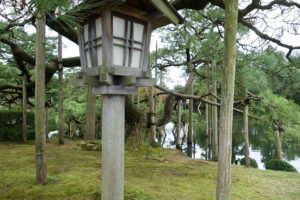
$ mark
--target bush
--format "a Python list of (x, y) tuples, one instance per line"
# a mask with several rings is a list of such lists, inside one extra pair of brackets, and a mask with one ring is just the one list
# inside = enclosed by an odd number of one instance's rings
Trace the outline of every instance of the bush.
[(266, 161), (265, 164), (266, 169), (282, 171), (294, 172), (298, 172), (297, 171), (292, 165), (285, 161), (273, 159), (273, 160)]
[[(7, 141), (11, 140), (16, 141), (22, 140), (22, 111), (0, 111), (0, 141)], [(28, 112), (27, 115), (27, 139), (32, 141), (35, 137), (34, 126), (34, 113)]]
[[(258, 165), (255, 159), (251, 158), (250, 159), (250, 166), (254, 168), (258, 168)], [(244, 158), (243, 157), (240, 161), (241, 165), (246, 165), (246, 159)]]

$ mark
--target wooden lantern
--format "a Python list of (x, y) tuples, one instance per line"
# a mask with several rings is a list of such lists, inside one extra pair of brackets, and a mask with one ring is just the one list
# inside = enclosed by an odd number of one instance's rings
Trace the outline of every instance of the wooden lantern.
[(136, 87), (143, 86), (151, 86), (153, 82), (150, 76), (150, 70), (149, 62), (151, 34), (152, 30), (170, 23), (178, 24), (184, 21), (174, 8), (165, 0), (95, 0), (91, 0), (84, 3), (100, 3), (90, 13), (86, 18), (82, 24), (82, 28), (79, 32), (79, 41), (81, 64), (81, 71), (78, 77), (78, 83), (82, 86), (93, 86), (93, 94), (136, 94)]

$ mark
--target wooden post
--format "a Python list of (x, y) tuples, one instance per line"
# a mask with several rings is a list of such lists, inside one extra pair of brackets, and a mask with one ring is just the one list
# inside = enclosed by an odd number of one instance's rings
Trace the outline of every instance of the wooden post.
[(48, 117), (49, 111), (49, 107), (48, 103), (46, 103), (45, 110), (45, 134), (46, 138), (50, 137), (48, 136), (49, 132), (49, 122)]
[(150, 115), (150, 119), (149, 117), (150, 123), (150, 129), (149, 142), (152, 143), (150, 142), (155, 142), (156, 140), (156, 125), (155, 114), (155, 110), (153, 94), (153, 87), (149, 87), (148, 90), (149, 88), (149, 99)]
[(244, 106), (243, 118), (244, 124), (244, 134), (245, 150), (245, 155), (246, 167), (250, 167), (250, 163), (249, 150), (249, 145), (248, 128), (248, 106), (247, 104), (245, 105)]
[(137, 106), (140, 110), (140, 97), (139, 88), (137, 88)]
[(35, 90), (35, 134), (36, 156), (36, 180), (38, 184), (46, 184), (47, 180), (47, 171), (46, 152), (46, 148), (45, 125), (45, 16), (43, 13), (39, 13), (36, 18), (36, 66), (35, 75), (36, 79)]
[(180, 147), (180, 137), (181, 121), (181, 114), (182, 100), (178, 100), (177, 103), (178, 101), (177, 106), (177, 129), (176, 144), (176, 148), (179, 149)]
[[(207, 142), (208, 152), (207, 159), (211, 159), (211, 150), (212, 144), (211, 146), (212, 140), (211, 142), (212, 136), (212, 120), (211, 116), (212, 112), (211, 113), (212, 106), (208, 104), (207, 103), (205, 107), (206, 109), (206, 132)], [(210, 91), (210, 73), (209, 64), (207, 64), (206, 67), (207, 73), (206, 88), (206, 92), (209, 93)], [(207, 98), (208, 100), (212, 100), (208, 97)]]
[(59, 105), (59, 119), (58, 123), (59, 135), (59, 144), (64, 144), (64, 128), (63, 111), (63, 67), (61, 61), (62, 63), (62, 37), (59, 33), (58, 38), (58, 59), (59, 63), (58, 68), (58, 73), (59, 77), (58, 84), (59, 93), (58, 97)]
[(226, 200), (230, 199), (230, 191), (231, 169), (232, 143), (232, 130), (233, 112), (234, 90), (235, 80), (236, 58), (236, 40), (237, 32), (238, 10), (238, 0), (225, 0), (225, 31), (224, 44), (223, 67), (222, 74), (223, 78), (221, 92), (220, 120), (220, 127), (219, 131), (220, 135), (219, 144), (218, 172), (218, 177), (216, 197), (217, 200)]
[[(162, 88), (163, 84), (163, 73), (161, 69), (160, 70), (160, 80), (159, 84)], [(161, 109), (162, 105), (162, 94), (161, 96), (160, 94), (159, 99), (158, 109)]]
[[(218, 111), (218, 107), (216, 106), (212, 106), (212, 160), (217, 161), (218, 159), (218, 117), (217, 113)], [(215, 95), (216, 93), (217, 95), (217, 89), (216, 72), (216, 60), (212, 61), (212, 89)], [(216, 103), (217, 103), (217, 99), (216, 98), (212, 98), (212, 101)]]
[[(193, 128), (193, 100), (191, 99), (189, 99), (189, 118), (188, 131), (188, 135), (187, 140), (188, 146), (191, 146), (192, 142)], [(193, 70), (193, 67), (191, 62), (189, 62), (188, 65), (188, 67), (190, 71), (190, 73), (195, 73), (191, 70)], [(193, 95), (193, 82), (192, 82), (189, 89), (189, 94)]]
[[(158, 70), (157, 66), (158, 62), (157, 64), (158, 56), (158, 50), (157, 52), (158, 45), (156, 40), (156, 45), (155, 60), (155, 85), (159, 84), (158, 83)], [(154, 105), (154, 111), (156, 114), (157, 108), (157, 90), (158, 89), (154, 88), (155, 92)]]
[(23, 113), (22, 122), (22, 138), (23, 142), (26, 142), (27, 140), (27, 78), (25, 74), (23, 74), (23, 86), (22, 91), (23, 89), (22, 106), (22, 112), (23, 110), (22, 115)]
[(96, 126), (95, 128), (96, 118), (96, 97), (93, 93), (92, 95), (92, 87), (89, 86), (88, 89), (87, 94), (86, 111), (86, 117), (85, 134), (85, 140), (94, 140), (95, 138), (95, 132)]
[(102, 98), (103, 105), (102, 116), (102, 186), (101, 199), (106, 200), (123, 200), (124, 192), (124, 149), (125, 109), (125, 96), (117, 95), (103, 95)]

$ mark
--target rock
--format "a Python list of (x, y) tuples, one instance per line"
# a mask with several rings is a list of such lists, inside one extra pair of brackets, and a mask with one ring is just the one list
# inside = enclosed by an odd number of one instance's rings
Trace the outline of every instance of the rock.
[(102, 146), (101, 141), (88, 141), (86, 142), (82, 141), (81, 143), (77, 145), (81, 150), (90, 151), (100, 151), (102, 150)]

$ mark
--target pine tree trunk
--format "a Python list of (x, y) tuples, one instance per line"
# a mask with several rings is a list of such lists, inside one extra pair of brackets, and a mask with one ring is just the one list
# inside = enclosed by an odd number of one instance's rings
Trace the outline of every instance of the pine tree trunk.
[(283, 159), (282, 156), (281, 144), (279, 132), (279, 129), (275, 124), (274, 129), (275, 145), (275, 159), (281, 160)]
[(230, 189), (231, 167), (232, 143), (232, 131), (233, 111), (234, 89), (235, 78), (236, 58), (236, 42), (237, 30), (238, 8), (238, 0), (225, 0), (225, 28), (224, 47), (223, 70), (223, 78), (221, 92), (220, 122), (220, 131), (219, 148), (218, 171), (217, 196), (217, 200), (226, 200), (230, 199)]
[(177, 106), (177, 129), (176, 133), (177, 131), (176, 140), (176, 148), (179, 149), (180, 147), (180, 137), (181, 121), (181, 114), (182, 100), (178, 100), (177, 103), (178, 101)]
[(25, 74), (23, 76), (23, 89), (22, 106), (22, 111), (23, 115), (22, 120), (22, 138), (23, 142), (26, 142), (27, 140), (27, 78)]
[[(212, 160), (217, 161), (218, 159), (218, 112), (218, 107), (216, 106), (212, 106)], [(217, 94), (217, 89), (216, 72), (216, 63), (214, 60), (212, 63), (212, 89), (214, 94)], [(213, 98), (212, 97), (212, 102), (217, 102), (217, 99)]]
[[(187, 140), (188, 146), (191, 146), (193, 138), (193, 101), (191, 98), (189, 101), (189, 117), (188, 132), (188, 136)], [(191, 73), (195, 73), (192, 71), (193, 67), (191, 61), (190, 63), (189, 61), (188, 65), (190, 72)], [(193, 82), (190, 86), (189, 90), (189, 94), (193, 95)]]
[(61, 63), (62, 61), (62, 37), (59, 33), (58, 38), (58, 59), (59, 63), (58, 67), (59, 71), (58, 70), (59, 77), (58, 84), (59, 94), (58, 98), (59, 104), (59, 123), (58, 121), (59, 128), (58, 126), (59, 132), (59, 144), (64, 144), (64, 128), (63, 111), (63, 67)]
[(45, 16), (43, 13), (39, 13), (36, 18), (36, 71), (35, 78), (36, 76), (35, 89), (35, 132), (36, 154), (36, 180), (38, 184), (46, 184), (47, 180), (47, 171), (46, 152), (46, 148), (45, 125)]
[(96, 126), (95, 128), (96, 118), (96, 96), (92, 94), (92, 87), (88, 87), (87, 95), (86, 110), (86, 117), (85, 134), (85, 140), (94, 140), (95, 138), (95, 132)]
[(150, 87), (148, 88), (149, 92), (149, 103), (150, 111), (149, 115), (150, 125), (149, 142), (151, 143), (156, 141), (156, 128), (155, 111), (154, 104), (153, 91), (153, 87)]
[(245, 151), (245, 155), (246, 167), (250, 167), (250, 163), (249, 150), (249, 145), (248, 128), (248, 105), (245, 105), (244, 108), (243, 116), (244, 124), (244, 133)]

